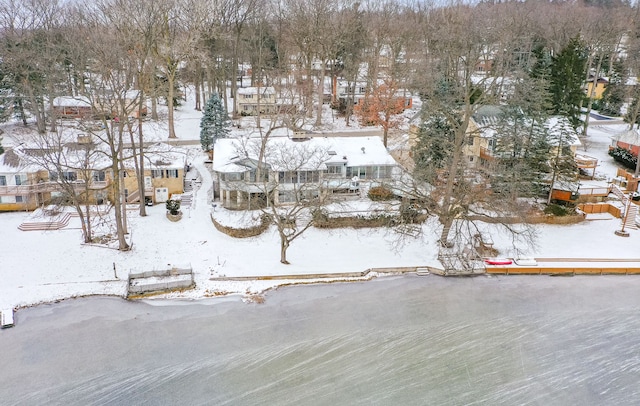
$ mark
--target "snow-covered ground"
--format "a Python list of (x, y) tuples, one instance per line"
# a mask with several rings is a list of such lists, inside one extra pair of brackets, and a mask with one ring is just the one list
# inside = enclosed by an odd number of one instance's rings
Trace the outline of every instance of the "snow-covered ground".
[[(82, 245), (78, 219), (73, 219), (66, 228), (56, 231), (19, 231), (18, 226), (29, 219), (31, 213), (0, 213), (2, 240), (0, 247), (0, 308), (25, 306), (77, 296), (97, 294), (124, 295), (128, 273), (188, 266), (193, 268), (197, 286), (194, 290), (169, 295), (196, 299), (228, 293), (248, 294), (281, 284), (292, 283), (293, 280), (241, 281), (219, 281), (210, 279), (217, 276), (256, 276), (354, 272), (375, 268), (411, 266), (438, 266), (436, 242), (439, 225), (434, 220), (424, 223), (421, 237), (399, 239), (399, 235), (388, 229), (350, 229), (330, 230), (310, 229), (291, 245), (288, 252), (289, 265), (280, 264), (279, 238), (273, 228), (255, 238), (235, 239), (217, 231), (210, 220), (211, 213), (229, 224), (246, 220), (237, 218), (240, 214), (213, 207), (210, 196), (211, 176), (197, 142), (189, 150), (189, 159), (198, 175), (192, 206), (184, 209), (184, 218), (177, 223), (166, 219), (164, 204), (148, 208), (148, 217), (139, 217), (135, 209), (129, 212), (130, 239), (134, 248), (127, 253), (104, 247)], [(594, 221), (568, 226), (537, 225), (538, 237), (537, 246), (532, 249), (520, 248), (517, 252), (542, 257), (631, 258), (639, 256), (640, 231), (630, 229), (630, 238), (615, 237), (614, 231), (620, 228), (620, 220), (609, 217), (594, 217)], [(600, 159), (595, 182), (606, 183), (606, 179), (615, 176), (615, 165), (606, 152), (612, 135), (625, 129), (625, 125), (602, 125), (592, 120), (585, 153)], [(191, 99), (177, 111), (176, 133), (180, 139), (199, 140), (199, 112), (195, 111)], [(503, 256), (514, 255), (509, 235), (494, 234), (492, 238)], [(345, 130), (344, 120), (334, 118), (327, 108), (326, 121), (332, 131)], [(165, 139), (167, 132), (163, 125), (154, 125), (155, 131), (145, 131), (158, 139)], [(243, 118), (240, 131), (250, 131), (253, 118)], [(10, 144), (11, 130), (5, 136)], [(407, 118), (416, 112), (406, 112)]]

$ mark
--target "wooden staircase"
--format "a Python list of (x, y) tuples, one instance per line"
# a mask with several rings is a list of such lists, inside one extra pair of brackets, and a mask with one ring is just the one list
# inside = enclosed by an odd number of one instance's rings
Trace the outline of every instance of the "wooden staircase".
[(127, 199), (127, 203), (136, 203), (140, 201), (140, 194), (139, 190), (136, 190), (128, 195), (126, 201)]
[(64, 213), (54, 220), (50, 221), (40, 221), (22, 222), (17, 228), (23, 231), (30, 231), (57, 230), (63, 228), (67, 226), (71, 217), (71, 213)]

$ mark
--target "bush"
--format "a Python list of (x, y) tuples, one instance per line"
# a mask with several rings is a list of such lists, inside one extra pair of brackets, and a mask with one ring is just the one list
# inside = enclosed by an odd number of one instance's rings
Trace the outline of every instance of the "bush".
[(635, 169), (636, 167), (637, 157), (627, 150), (619, 147), (616, 147), (612, 149), (611, 148), (608, 154), (614, 158), (617, 161), (621, 163), (626, 167), (630, 169)]
[(180, 201), (178, 200), (174, 200), (170, 199), (166, 201), (166, 208), (169, 212), (171, 215), (175, 215), (179, 214), (180, 206)]
[(377, 186), (369, 189), (368, 194), (369, 199), (373, 201), (380, 201), (391, 200), (394, 196), (391, 190), (383, 186)]
[(544, 213), (549, 214), (555, 216), (565, 216), (570, 215), (575, 213), (575, 209), (571, 208), (557, 204), (550, 204), (544, 209)]

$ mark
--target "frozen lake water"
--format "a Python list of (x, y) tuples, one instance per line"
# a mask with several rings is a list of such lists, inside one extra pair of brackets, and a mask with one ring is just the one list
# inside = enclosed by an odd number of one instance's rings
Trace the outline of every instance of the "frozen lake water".
[(2, 405), (76, 405), (99, 404), (124, 405), (259, 405), (515, 405), (611, 405), (636, 404), (640, 398), (640, 277), (608, 276), (578, 277), (519, 276), (464, 279), (408, 275), (357, 283), (287, 287), (266, 294), (265, 304), (246, 303), (233, 299), (192, 302), (127, 302), (114, 298), (85, 298), (20, 310), (16, 314), (16, 328), (0, 331), (0, 397)]

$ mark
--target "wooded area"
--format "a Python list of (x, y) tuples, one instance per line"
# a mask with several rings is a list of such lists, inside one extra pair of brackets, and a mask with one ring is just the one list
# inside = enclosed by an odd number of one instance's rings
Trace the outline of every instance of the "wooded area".
[[(348, 117), (383, 127), (385, 146), (398, 104), (390, 101), (399, 91), (422, 98), (423, 110), (414, 155), (416, 163), (415, 179), (434, 185), (425, 205), (444, 225), (440, 242), (446, 247), (456, 219), (523, 211), (516, 198), (536, 195), (530, 188), (549, 175), (555, 180), (576, 168), (564, 160), (570, 126), (560, 123), (551, 134), (545, 124), (552, 115), (566, 118), (574, 131), (585, 134), (591, 108), (617, 116), (628, 101), (627, 120), (634, 124), (640, 115), (640, 87), (636, 85), (640, 64), (640, 6), (613, 0), (576, 2), (520, 1), (436, 4), (427, 1), (257, 0), (98, 0), (90, 2), (51, 0), (0, 0), (0, 86), (0, 117), (4, 120), (14, 117), (37, 128), (38, 133), (55, 132), (60, 113), (53, 104), (56, 97), (69, 96), (87, 101), (92, 108), (90, 120), (104, 123), (100, 131), (91, 133), (108, 146), (114, 174), (121, 166), (123, 142), (131, 142), (140, 173), (144, 170), (142, 122), (148, 99), (152, 106), (146, 120), (158, 120), (157, 103), (168, 105), (168, 138), (175, 138), (173, 112), (186, 85), (196, 90), (196, 109), (200, 109), (213, 94), (220, 93), (223, 105), (236, 116), (240, 114), (231, 98), (235, 98), (243, 76), (249, 77), (252, 85), (294, 95), (300, 102), (299, 111), (321, 129), (326, 78), (333, 84), (338, 78), (347, 82), (345, 100), (331, 99), (332, 106)], [(502, 105), (503, 141), (498, 152), (513, 159), (502, 159), (487, 171), (470, 174), (462, 161), (472, 118), (481, 106)], [(586, 84), (606, 76), (610, 83), (601, 99), (595, 99), (595, 85), (587, 95)], [(356, 84), (361, 84), (369, 101), (354, 107)], [(494, 192), (499, 184), (504, 189), (498, 198)], [(113, 120), (130, 116), (136, 120)], [(586, 121), (580, 115), (586, 109)]]

